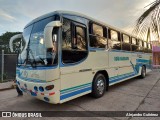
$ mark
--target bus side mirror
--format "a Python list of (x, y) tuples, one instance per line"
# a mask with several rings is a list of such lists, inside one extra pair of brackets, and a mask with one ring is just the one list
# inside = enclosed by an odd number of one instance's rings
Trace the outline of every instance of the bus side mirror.
[[(10, 38), (9, 45), (10, 51), (13, 52), (13, 42), (17, 39), (22, 38), (22, 34), (16, 34), (18, 35), (14, 35), (14, 36)], [(17, 46), (16, 45), (16, 47), (17, 47)]]
[(55, 27), (61, 27), (62, 25), (63, 24), (59, 21), (53, 21), (49, 23), (45, 26), (44, 33), (44, 37), (45, 47), (48, 48), (53, 48), (54, 46), (53, 47), (53, 42), (57, 40), (57, 35), (53, 34), (55, 35), (52, 35), (53, 29)]

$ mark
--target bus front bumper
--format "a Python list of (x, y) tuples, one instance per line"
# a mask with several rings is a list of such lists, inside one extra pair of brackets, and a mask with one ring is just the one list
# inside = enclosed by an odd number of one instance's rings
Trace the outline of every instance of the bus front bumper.
[[(30, 95), (37, 98), (38, 99), (42, 100), (49, 103), (55, 104), (60, 103), (60, 93), (59, 89), (58, 85), (59, 87), (58, 81), (60, 80), (57, 80), (49, 82), (39, 83), (33, 82), (29, 82), (19, 78), (15, 78), (17, 79), (17, 82), (16, 82), (21, 91), (22, 91), (29, 94)], [(50, 86), (51, 85), (53, 86), (54, 84), (54, 88), (50, 90), (48, 90), (47, 91), (46, 86)]]

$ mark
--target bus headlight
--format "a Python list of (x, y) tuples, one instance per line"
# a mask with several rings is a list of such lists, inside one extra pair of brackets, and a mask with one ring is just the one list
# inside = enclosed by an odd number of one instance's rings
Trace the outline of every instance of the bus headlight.
[(34, 86), (34, 90), (37, 91), (38, 91), (38, 90), (37, 86)]
[(41, 86), (40, 85), (39, 89), (42, 93), (44, 90), (45, 89)]

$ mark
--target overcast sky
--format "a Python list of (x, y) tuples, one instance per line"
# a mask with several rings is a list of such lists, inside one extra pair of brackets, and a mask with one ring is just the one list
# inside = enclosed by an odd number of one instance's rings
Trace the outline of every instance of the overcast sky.
[(22, 32), (25, 25), (33, 19), (46, 13), (51, 12), (57, 10), (65, 10), (74, 11), (85, 14), (96, 19), (129, 32), (131, 32), (130, 28), (132, 27), (136, 20), (144, 11), (144, 7), (150, 3), (155, 0), (0, 0), (0, 35), (5, 32), (7, 31), (11, 31), (13, 32), (18, 31)]

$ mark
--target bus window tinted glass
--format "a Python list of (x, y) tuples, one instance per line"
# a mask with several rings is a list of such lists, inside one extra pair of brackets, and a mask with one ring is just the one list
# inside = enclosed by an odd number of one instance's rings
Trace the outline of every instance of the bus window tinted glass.
[(76, 29), (76, 36), (77, 42), (76, 40), (77, 44), (77, 48), (80, 50), (86, 50), (86, 45), (85, 32), (84, 28), (77, 26)]
[(139, 46), (135, 45), (132, 45), (132, 51), (138, 52), (137, 51), (139, 50)]
[(139, 42), (139, 46), (142, 47), (143, 47), (143, 44), (141, 40)]
[(111, 47), (113, 49), (121, 50), (121, 45), (120, 41), (110, 41), (112, 42)]
[(144, 48), (144, 52), (147, 53), (148, 51), (147, 41), (146, 43), (145, 41), (143, 42)]
[(143, 41), (141, 40), (139, 40), (139, 52), (144, 52)]
[(118, 33), (116, 31), (112, 30), (110, 30), (111, 34), (111, 39), (114, 40), (118, 40)]
[(147, 48), (147, 44), (148, 43), (144, 42), (144, 48)]
[(123, 42), (126, 43), (130, 43), (129, 38), (130, 37), (124, 34), (123, 35)]
[(136, 45), (137, 41), (136, 43), (136, 38), (132, 38), (132, 44)]
[(87, 53), (87, 48), (86, 33), (86, 29), (85, 27), (77, 26), (78, 25), (74, 22), (70, 20), (64, 18), (63, 20), (62, 33), (62, 62), (65, 64), (75, 64), (80, 61), (87, 57), (88, 51)]
[(103, 37), (103, 27), (96, 24), (93, 24), (93, 34), (99, 36)]
[(148, 44), (148, 48), (151, 49), (151, 44)]
[(122, 34), (123, 39), (122, 46), (122, 50), (130, 51), (131, 49), (130, 40), (129, 36), (128, 36), (124, 34)]
[(92, 27), (93, 31), (94, 32), (90, 34), (90, 46), (96, 48), (105, 48), (107, 44), (107, 40), (104, 36), (103, 38), (103, 29), (104, 31), (103, 26), (98, 25), (94, 24), (91, 25), (94, 25), (89, 27)]
[(148, 43), (148, 53), (152, 53), (152, 47), (150, 43)]
[(138, 44), (137, 39), (132, 37), (132, 41), (131, 50), (136, 52), (140, 49), (139, 48)]
[(62, 40), (63, 38), (62, 45), (62, 49), (71, 49), (71, 23), (68, 19), (64, 19), (63, 21), (62, 34)]
[(107, 44), (107, 39), (103, 37), (90, 35), (90, 45), (91, 47), (100, 48), (105, 48)]

